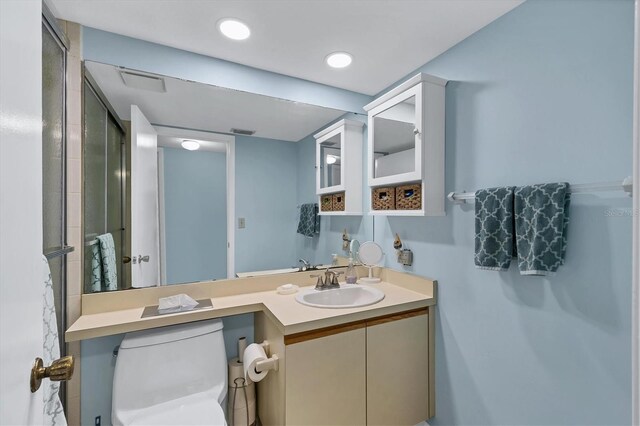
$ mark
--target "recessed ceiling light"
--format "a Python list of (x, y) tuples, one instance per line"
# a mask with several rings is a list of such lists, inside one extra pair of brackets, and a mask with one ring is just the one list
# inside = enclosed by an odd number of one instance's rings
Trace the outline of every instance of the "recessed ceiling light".
[(352, 57), (349, 53), (343, 52), (335, 52), (330, 54), (326, 58), (326, 62), (330, 67), (335, 68), (344, 68), (350, 65), (352, 61)]
[(190, 140), (184, 140), (181, 144), (181, 145), (184, 149), (192, 151), (197, 150), (200, 148), (200, 144), (196, 141)]
[(331, 165), (331, 164), (335, 164), (337, 161), (338, 157), (330, 154), (326, 156), (326, 164)]
[(223, 18), (218, 23), (218, 27), (221, 33), (227, 37), (234, 40), (245, 40), (250, 36), (251, 32), (248, 26), (242, 22), (236, 19), (230, 18)]

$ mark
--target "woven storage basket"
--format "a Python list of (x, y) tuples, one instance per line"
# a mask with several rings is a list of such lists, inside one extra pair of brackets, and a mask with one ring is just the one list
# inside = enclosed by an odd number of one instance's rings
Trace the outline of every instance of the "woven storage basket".
[(321, 198), (321, 203), (320, 210), (323, 211), (333, 211), (333, 196), (331, 195), (322, 195)]
[(345, 209), (345, 192), (341, 192), (339, 193), (333, 194), (333, 211), (344, 211)]
[(418, 183), (418, 184), (401, 185), (396, 187), (396, 209), (401, 210), (420, 210), (422, 207), (422, 184)]
[(372, 189), (372, 206), (373, 210), (394, 210), (396, 206), (395, 188), (391, 187), (381, 187)]

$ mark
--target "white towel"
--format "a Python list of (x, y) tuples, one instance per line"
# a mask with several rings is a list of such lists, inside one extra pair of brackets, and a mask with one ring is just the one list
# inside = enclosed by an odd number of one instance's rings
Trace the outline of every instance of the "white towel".
[[(48, 262), (45, 256), (42, 256), (43, 266), (44, 299), (43, 308), (43, 362), (45, 366), (49, 366), (52, 362), (60, 357), (60, 350), (56, 317), (52, 279)], [(44, 403), (43, 412), (45, 425), (66, 426), (67, 424), (59, 394), (59, 382), (48, 380), (44, 380), (43, 385), (43, 395)]]

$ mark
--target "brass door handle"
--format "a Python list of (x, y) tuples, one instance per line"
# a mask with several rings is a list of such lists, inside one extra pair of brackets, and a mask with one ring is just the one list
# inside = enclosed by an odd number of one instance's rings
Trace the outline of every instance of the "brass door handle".
[(129, 263), (130, 263), (132, 259), (131, 257), (127, 256), (123, 256), (122, 260), (124, 264)]
[(32, 393), (35, 393), (40, 387), (43, 378), (48, 378), (52, 381), (67, 381), (72, 377), (74, 370), (74, 360), (73, 356), (66, 356), (52, 362), (51, 366), (44, 367), (42, 358), (36, 358), (35, 362), (31, 370), (30, 381), (30, 388)]

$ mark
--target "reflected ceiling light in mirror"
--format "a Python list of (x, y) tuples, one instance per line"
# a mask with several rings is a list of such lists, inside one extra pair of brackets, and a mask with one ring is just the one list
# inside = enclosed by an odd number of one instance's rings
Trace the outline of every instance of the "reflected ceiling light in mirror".
[(326, 156), (326, 164), (335, 164), (337, 161), (338, 157), (334, 155), (330, 155), (330, 154)]
[(197, 142), (192, 140), (184, 140), (181, 144), (181, 145), (184, 149), (192, 151), (197, 150), (200, 148), (200, 143)]
[(333, 68), (344, 68), (348, 66), (352, 63), (352, 57), (349, 53), (345, 52), (335, 52), (328, 55), (325, 60), (328, 65)]
[(218, 23), (218, 28), (223, 35), (233, 40), (244, 40), (250, 37), (251, 32), (248, 26), (242, 22), (234, 18), (222, 18)]

